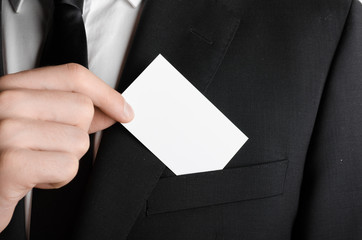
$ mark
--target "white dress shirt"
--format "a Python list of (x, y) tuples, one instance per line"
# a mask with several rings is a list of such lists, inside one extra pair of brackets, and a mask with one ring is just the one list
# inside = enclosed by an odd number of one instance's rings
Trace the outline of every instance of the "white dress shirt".
[[(83, 18), (87, 35), (89, 69), (96, 75), (102, 79), (110, 86), (114, 88), (121, 74), (128, 50), (141, 8), (140, 0), (84, 0), (83, 14)], [(48, 30), (49, 26), (53, 1), (49, 0), (11, 0), (7, 1), (2, 1), (3, 7), (2, 21), (4, 60), (4, 70), (6, 74), (13, 73), (34, 68), (36, 67), (41, 53), (42, 45)], [(26, 227), (27, 235), (29, 236), (31, 209), (31, 193), (27, 195), (25, 203), (26, 213)], [(96, 139), (96, 148), (98, 148), (101, 134), (97, 134)]]

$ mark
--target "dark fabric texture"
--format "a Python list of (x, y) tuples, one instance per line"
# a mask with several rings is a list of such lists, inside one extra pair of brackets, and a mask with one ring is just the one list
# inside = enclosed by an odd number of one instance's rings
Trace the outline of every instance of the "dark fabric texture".
[(325, 87), (307, 157), (298, 215), (295, 227), (295, 236), (299, 239), (328, 239), (332, 240), (347, 239), (362, 239), (362, 103), (362, 4), (357, 1), (353, 1), (351, 8), (340, 42), (330, 69), (328, 81)]
[[(224, 170), (180, 176), (176, 176), (167, 168), (120, 124), (116, 124), (105, 131), (95, 164), (78, 213), (71, 229), (65, 229), (74, 240), (122, 239), (135, 240), (210, 240), (232, 240), (236, 239), (255, 240), (362, 240), (362, 26), (362, 4), (356, 0), (220, 0), (216, 1), (204, 0), (148, 0), (145, 4), (135, 36), (118, 88), (120, 92), (124, 91), (160, 52), (168, 60), (245, 134), (250, 138)], [(51, 237), (33, 239), (61, 239), (56, 230)], [(70, 219), (62, 218), (66, 223)]]
[[(85, 0), (54, 0), (54, 2), (56, 5), (60, 5), (67, 4), (75, 7), (79, 9), (82, 14), (83, 9), (84, 1)], [(70, 13), (68, 12), (64, 12), (65, 15), (67, 15)], [(78, 16), (76, 19), (77, 19), (80, 17)], [(81, 21), (83, 21), (82, 19)]]

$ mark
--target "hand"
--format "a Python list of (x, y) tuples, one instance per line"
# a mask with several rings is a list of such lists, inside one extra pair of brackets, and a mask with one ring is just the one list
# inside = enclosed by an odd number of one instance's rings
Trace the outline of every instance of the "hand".
[(111, 88), (85, 68), (76, 64), (67, 64), (58, 66), (41, 68), (9, 75), (0, 78), (0, 232), (8, 225), (18, 201), (24, 197), (32, 188), (52, 189), (62, 187), (71, 181), (77, 173), (79, 160), (87, 151), (89, 147), (89, 133), (95, 132), (108, 127), (116, 122), (127, 122), (133, 119), (133, 111), (120, 94)]

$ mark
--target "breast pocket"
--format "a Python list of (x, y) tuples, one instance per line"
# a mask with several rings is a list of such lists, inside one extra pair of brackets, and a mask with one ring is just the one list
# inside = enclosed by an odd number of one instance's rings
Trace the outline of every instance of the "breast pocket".
[(147, 215), (149, 215), (182, 210), (216, 205), (248, 200), (257, 199), (275, 196), (283, 193), (284, 184), (288, 163), (286, 159), (267, 163), (218, 171), (202, 173), (173, 177), (162, 178), (153, 191), (147, 202)]

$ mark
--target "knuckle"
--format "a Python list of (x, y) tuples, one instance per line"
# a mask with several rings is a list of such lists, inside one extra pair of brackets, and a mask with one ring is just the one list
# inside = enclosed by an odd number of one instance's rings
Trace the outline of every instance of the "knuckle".
[(62, 169), (63, 170), (59, 172), (58, 181), (60, 183), (53, 185), (55, 188), (59, 188), (65, 185), (71, 181), (76, 175), (78, 171), (79, 165), (79, 161), (77, 157), (73, 155), (69, 155), (63, 159)]
[(73, 88), (81, 86), (82, 82), (84, 82), (83, 79), (85, 78), (85, 74), (86, 74), (88, 70), (83, 66), (79, 64), (75, 63), (69, 63), (65, 65), (67, 70), (70, 75), (70, 80), (72, 80), (68, 82), (72, 83)]
[(86, 68), (79, 64), (75, 63), (67, 63), (66, 66), (68, 70), (71, 74), (78, 74), (83, 72)]
[(73, 156), (69, 156), (65, 161), (64, 171), (64, 175), (65, 181), (69, 181), (73, 179), (76, 175), (78, 171), (79, 163), (79, 161), (77, 157)]
[(82, 157), (88, 150), (90, 145), (90, 141), (88, 133), (84, 131), (79, 131), (78, 135), (76, 139), (77, 143), (77, 149), (76, 147), (77, 156)]
[(88, 97), (84, 95), (80, 94), (77, 94), (78, 102), (81, 106), (81, 112), (82, 116), (88, 120), (92, 119), (94, 115), (94, 106), (92, 100)]

